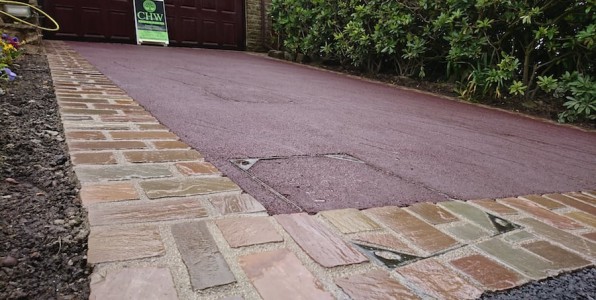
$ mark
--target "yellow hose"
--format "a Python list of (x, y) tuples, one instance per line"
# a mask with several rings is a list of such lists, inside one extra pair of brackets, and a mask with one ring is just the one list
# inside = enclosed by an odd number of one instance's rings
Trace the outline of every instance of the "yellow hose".
[(40, 13), (51, 21), (53, 22), (56, 27), (54, 28), (46, 28), (26, 21), (12, 15), (0, 9), (0, 13), (5, 15), (17, 21), (25, 24), (42, 30), (51, 31), (58, 31), (60, 28), (59, 24), (50, 16), (46, 13), (33, 5), (26, 3), (21, 2), (4, 0), (0, 0), (0, 3), (10, 4), (14, 4), (19, 5), (28, 6), (32, 8), (36, 11)]

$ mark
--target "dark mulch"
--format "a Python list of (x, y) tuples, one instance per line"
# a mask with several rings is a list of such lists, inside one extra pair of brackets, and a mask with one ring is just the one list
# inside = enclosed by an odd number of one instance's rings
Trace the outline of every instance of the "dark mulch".
[(44, 55), (36, 54), (25, 54), (18, 61), (13, 70), (20, 76), (15, 82), (0, 82), (6, 94), (0, 97), (0, 299), (87, 299), (89, 294), (88, 277), (91, 270), (87, 265), (86, 258), (88, 227), (85, 213), (77, 199), (78, 189), (64, 141), (64, 136), (47, 62)]
[(596, 268), (591, 267), (582, 270), (537, 282), (533, 282), (518, 288), (496, 293), (487, 293), (480, 299), (487, 300), (507, 300), (528, 299), (539, 300), (546, 299), (573, 300), (579, 299), (592, 300), (596, 299)]

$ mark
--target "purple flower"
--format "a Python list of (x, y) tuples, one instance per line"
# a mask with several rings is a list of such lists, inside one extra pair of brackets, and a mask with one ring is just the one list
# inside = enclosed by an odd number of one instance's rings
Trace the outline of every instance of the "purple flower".
[(20, 40), (16, 37), (13, 37), (12, 40), (13, 42), (18, 43), (19, 41)]
[(1, 70), (6, 74), (7, 74), (9, 81), (12, 81), (16, 79), (17, 75), (17, 74), (13, 72), (8, 68), (5, 68)]
[(4, 34), (3, 33), (1, 37), (3, 38), (1, 39), (7, 40), (9, 37), (9, 35), (5, 33)]

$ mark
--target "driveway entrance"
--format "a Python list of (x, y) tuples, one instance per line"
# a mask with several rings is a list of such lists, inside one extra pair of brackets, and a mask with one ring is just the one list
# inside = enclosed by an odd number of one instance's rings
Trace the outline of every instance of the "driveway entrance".
[(109, 44), (71, 43), (74, 48), (185, 141), (267, 207), (270, 213), (309, 212), (346, 207), (359, 208), (409, 204), (424, 201), (440, 201), (451, 199), (499, 198), (525, 194), (576, 191), (596, 188), (596, 134), (403, 89), (244, 53), (199, 49), (170, 48)]
[[(244, 5), (243, 0), (166, 0), (166, 14), (171, 45), (243, 50), (245, 46)], [(55, 38), (113, 42), (136, 43), (135, 29), (132, 0), (45, 0), (44, 7), (50, 15), (54, 16), (61, 26), (60, 32), (54, 33), (47, 33), (49, 37)]]

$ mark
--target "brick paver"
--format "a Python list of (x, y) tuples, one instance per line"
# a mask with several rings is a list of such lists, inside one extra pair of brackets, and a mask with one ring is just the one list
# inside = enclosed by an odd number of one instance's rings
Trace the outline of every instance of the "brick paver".
[(217, 220), (216, 223), (230, 247), (235, 248), (260, 244), (283, 241), (282, 237), (274, 228), (268, 217), (245, 217), (243, 218), (232, 218)]
[(499, 264), (493, 260), (478, 254), (468, 256), (451, 261), (450, 263), (458, 269), (467, 274), (486, 287), (490, 290), (501, 290), (511, 288), (517, 286), (523, 279), (522, 275)]
[(373, 271), (344, 278), (340, 278), (335, 281), (353, 300), (386, 300), (421, 299), (415, 294), (396, 280), (390, 277), (388, 273), (380, 270)]
[(302, 263), (293, 253), (286, 249), (275, 250), (243, 256), (239, 258), (239, 263), (251, 282), (256, 288), (263, 299), (286, 299), (289, 297), (296, 299), (333, 299), (332, 295), (323, 289), (320, 282), (304, 267)]
[(373, 208), (366, 211), (375, 216), (381, 222), (397, 233), (403, 236), (417, 246), (430, 253), (434, 253), (446, 250), (457, 245), (457, 241), (429, 224), (424, 222), (405, 211), (396, 207), (384, 207), (380, 208)]
[(205, 289), (211, 287), (232, 283), (236, 281), (234, 274), (231, 272), (225, 259), (220, 252), (205, 222), (186, 223), (173, 225), (171, 229), (178, 249), (187, 268), (190, 276), (191, 283), (194, 289)]
[(97, 275), (92, 277), (90, 300), (99, 300), (103, 299), (118, 300), (143, 299), (150, 300), (178, 300), (177, 294), (169, 268), (156, 268), (150, 267), (148, 268), (127, 268), (109, 272), (104, 276)]
[(325, 267), (331, 267), (361, 263), (369, 260), (356, 249), (313, 218), (305, 214), (293, 214), (291, 215), (278, 215), (274, 217), (310, 257), (318, 263)]
[[(95, 267), (91, 287), (91, 299), (427, 299), (474, 299), (484, 291), (511, 288), (533, 279), (541, 279), (563, 272), (594, 265), (596, 252), (596, 232), (594, 217), (596, 210), (596, 191), (588, 191), (541, 195), (520, 195), (516, 198), (498, 200), (488, 199), (417, 204), (408, 208), (386, 207), (360, 211), (353, 209), (322, 212), (318, 215), (297, 214), (268, 217), (264, 207), (188, 146), (112, 82), (62, 42), (46, 42), (46, 48), (71, 158), (81, 185), (80, 197), (89, 213), (88, 262)], [(418, 258), (399, 264), (389, 264), (401, 255), (410, 255)], [(377, 252), (365, 254), (365, 248)]]
[(117, 227), (92, 227), (89, 237), (89, 247), (87, 261), (92, 264), (104, 262), (127, 260), (137, 259), (163, 255), (165, 251), (158, 228), (154, 226), (143, 225), (143, 226), (125, 229), (121, 229)]

